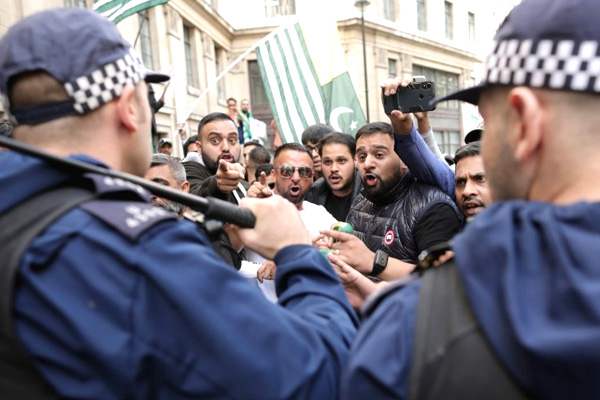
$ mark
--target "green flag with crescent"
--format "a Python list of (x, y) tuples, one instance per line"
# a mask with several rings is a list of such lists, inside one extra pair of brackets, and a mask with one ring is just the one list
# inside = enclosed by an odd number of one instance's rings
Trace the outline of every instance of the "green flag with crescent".
[(324, 123), (329, 125), (336, 131), (353, 135), (366, 121), (344, 61), (344, 54), (340, 45), (336, 23), (332, 19), (330, 23), (310, 21), (309, 23), (300, 22), (287, 27), (282, 27), (266, 41), (257, 48), (258, 62), (261, 74), (278, 129), (283, 143), (300, 142), (301, 135), (305, 128), (316, 123)]

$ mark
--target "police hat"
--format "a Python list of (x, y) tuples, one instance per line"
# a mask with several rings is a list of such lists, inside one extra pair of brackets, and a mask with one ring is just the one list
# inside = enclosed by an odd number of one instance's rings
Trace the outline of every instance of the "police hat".
[[(170, 79), (167, 75), (157, 74), (146, 69), (142, 61), (128, 42), (123, 39), (114, 25), (105, 18), (89, 10), (72, 8), (70, 9), (52, 9), (36, 13), (22, 19), (9, 29), (0, 41), (0, 90), (4, 107), (11, 121), (15, 124), (36, 124), (71, 115), (83, 114), (96, 109), (121, 95), (124, 87), (128, 84), (136, 85), (143, 79), (153, 82), (160, 82)], [(8, 97), (9, 83), (13, 77), (32, 71), (44, 71), (62, 84), (69, 97), (67, 101), (57, 102), (29, 108), (17, 109), (11, 107)]]
[(600, 13), (600, 0), (525, 0), (513, 9), (500, 27), (495, 37), (492, 51), (486, 60), (484, 78), (479, 85), (433, 100), (433, 103), (449, 100), (460, 100), (477, 105), (482, 90), (492, 85), (520, 86), (591, 93), (600, 93), (600, 25), (597, 20)]

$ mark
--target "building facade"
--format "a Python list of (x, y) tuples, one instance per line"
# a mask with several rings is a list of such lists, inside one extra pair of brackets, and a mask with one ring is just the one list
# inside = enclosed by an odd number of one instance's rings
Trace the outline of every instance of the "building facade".
[[(308, 18), (315, 13), (326, 13), (336, 20), (346, 64), (364, 110), (368, 100), (370, 121), (387, 121), (381, 105), (380, 83), (391, 76), (421, 75), (436, 82), (437, 95), (443, 95), (459, 88), (476, 84), (482, 72), (483, 57), (500, 22), (516, 1), (504, 0), (491, 4), (474, 0), (379, 0), (363, 1), (363, 14), (353, 0), (171, 0), (167, 3), (129, 17), (117, 25), (124, 37), (134, 44), (148, 68), (169, 73), (173, 77), (165, 95), (165, 106), (156, 114), (157, 128), (160, 135), (170, 137), (175, 143), (176, 153), (181, 154), (178, 144), (196, 132), (198, 121), (209, 112), (226, 110), (226, 98), (249, 99), (254, 116), (269, 125), (273, 117), (263, 87), (254, 51), (247, 54), (216, 83), (214, 79), (256, 42), (283, 23), (298, 18)], [(475, 108), (455, 102), (447, 102), (430, 114), (430, 120), (443, 151), (452, 154), (461, 143), (464, 134), (482, 122)], [(49, 7), (92, 7), (92, 0), (3, 0), (0, 4), (0, 36), (11, 25), (24, 16)], [(365, 75), (363, 52), (362, 15), (364, 15), (366, 66)], [(155, 97), (160, 97), (166, 86), (162, 84), (154, 84)], [(187, 124), (178, 131), (178, 126), (188, 115)], [(273, 130), (269, 127), (270, 141), (272, 147)]]

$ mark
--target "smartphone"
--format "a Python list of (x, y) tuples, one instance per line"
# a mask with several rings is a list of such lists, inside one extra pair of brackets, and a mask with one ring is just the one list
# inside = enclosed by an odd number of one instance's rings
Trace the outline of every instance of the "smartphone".
[(389, 96), (385, 96), (382, 89), (382, 101), (386, 115), (390, 115), (393, 110), (398, 110), (404, 113), (410, 113), (430, 111), (435, 110), (435, 105), (430, 105), (430, 101), (435, 98), (435, 83), (432, 81), (424, 81), (420, 82), (414, 82), (405, 87), (399, 87), (394, 95)]

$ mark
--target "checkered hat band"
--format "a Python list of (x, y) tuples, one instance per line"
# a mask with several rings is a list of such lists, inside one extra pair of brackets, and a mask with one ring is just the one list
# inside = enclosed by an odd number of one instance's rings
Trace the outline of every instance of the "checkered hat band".
[(145, 72), (141, 59), (132, 50), (122, 58), (109, 63), (87, 75), (78, 78), (71, 82), (65, 84), (65, 88), (67, 92), (74, 100), (74, 108), (77, 113), (82, 114), (96, 109), (102, 105), (120, 96), (124, 87), (128, 84), (136, 85), (143, 79)]
[(487, 58), (486, 69), (486, 83), (491, 84), (525, 86), (573, 91), (595, 92), (600, 93), (600, 47), (598, 41), (590, 41), (576, 42), (572, 40), (525, 40), (509, 39), (495, 43), (493, 53)]

